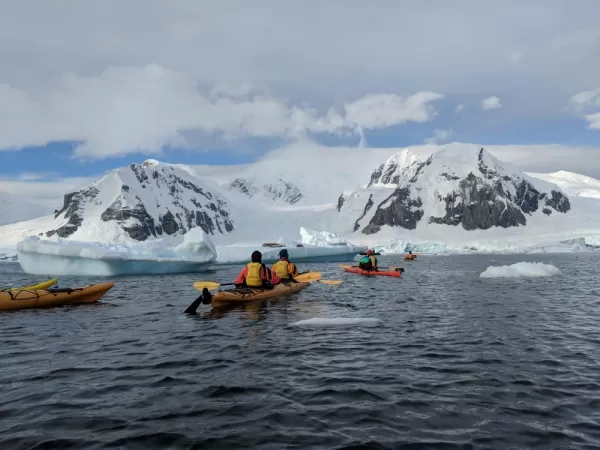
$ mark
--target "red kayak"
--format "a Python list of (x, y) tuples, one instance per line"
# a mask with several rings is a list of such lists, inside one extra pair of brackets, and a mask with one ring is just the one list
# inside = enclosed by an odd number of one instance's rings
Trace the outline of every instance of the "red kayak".
[(344, 271), (363, 275), (368, 276), (381, 276), (398, 277), (402, 276), (400, 271), (367, 271), (355, 266), (343, 266)]

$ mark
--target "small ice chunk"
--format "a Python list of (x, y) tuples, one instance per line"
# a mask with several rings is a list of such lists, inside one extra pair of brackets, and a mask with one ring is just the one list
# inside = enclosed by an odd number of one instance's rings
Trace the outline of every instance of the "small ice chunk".
[(547, 277), (561, 274), (561, 271), (553, 265), (539, 262), (520, 262), (507, 266), (509, 265), (497, 266), (489, 266), (485, 271), (480, 274), (480, 278), (509, 278), (532, 277)]

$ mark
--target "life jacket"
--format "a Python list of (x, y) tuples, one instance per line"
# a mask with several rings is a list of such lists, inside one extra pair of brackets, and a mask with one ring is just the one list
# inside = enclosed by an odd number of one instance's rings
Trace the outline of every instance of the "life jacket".
[(296, 269), (295, 265), (285, 260), (280, 260), (274, 264), (273, 269), (275, 273), (279, 278), (284, 279), (289, 279)]
[(359, 261), (359, 265), (368, 264), (372, 261), (371, 260), (369, 256), (363, 256)]
[(248, 272), (246, 277), (245, 282), (247, 286), (255, 287), (259, 287), (263, 285), (263, 278), (261, 277), (261, 273), (264, 277), (266, 274), (266, 268), (264, 264), (251, 262), (247, 264)]

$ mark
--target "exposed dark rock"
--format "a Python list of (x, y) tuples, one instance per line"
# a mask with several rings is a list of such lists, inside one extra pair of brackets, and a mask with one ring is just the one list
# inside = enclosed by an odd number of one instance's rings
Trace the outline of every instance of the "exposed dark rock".
[(160, 219), (160, 223), (162, 227), (164, 232), (169, 235), (175, 235), (180, 230), (180, 226), (175, 217), (171, 212), (172, 211), (167, 211), (167, 213), (163, 215)]
[[(455, 226), (461, 224), (465, 230), (486, 229), (496, 226), (507, 228), (513, 226), (526, 225), (525, 215), (509, 201), (501, 199), (494, 188), (471, 172), (468, 177), (459, 182), (459, 191), (447, 195), (444, 199), (446, 213), (444, 217), (429, 217), (429, 223), (445, 224)], [(467, 204), (465, 199), (470, 200)]]
[[(142, 242), (151, 236), (156, 236), (156, 225), (154, 219), (148, 213), (140, 198), (135, 196), (136, 203), (134, 207), (130, 206), (121, 194), (101, 215), (101, 220), (105, 222), (113, 221), (117, 221), (124, 231), (128, 233), (131, 238)], [(138, 223), (126, 225), (129, 219), (133, 219)]]
[(358, 230), (360, 226), (360, 222), (367, 213), (372, 207), (374, 203), (372, 199), (372, 194), (371, 194), (366, 204), (362, 214), (355, 222), (354, 227), (354, 231)]
[(379, 205), (376, 212), (368, 224), (361, 232), (365, 234), (373, 234), (378, 232), (383, 225), (398, 226), (408, 229), (415, 229), (419, 220), (423, 217), (422, 202), (420, 198), (414, 199), (411, 198), (411, 191), (409, 187), (399, 187)]
[(552, 210), (548, 208), (544, 208), (543, 207), (542, 212), (547, 215), (551, 215), (552, 214)]
[(50, 230), (46, 232), (46, 236), (50, 237), (55, 234), (62, 238), (67, 238), (77, 231), (83, 222), (82, 211), (86, 204), (95, 200), (99, 193), (98, 189), (94, 186), (90, 186), (89, 188), (79, 191), (70, 193), (65, 195), (62, 209), (55, 213), (54, 218), (57, 219), (60, 215), (64, 214), (64, 218), (69, 220), (68, 222), (55, 230)]
[(345, 201), (343, 194), (343, 193), (339, 196), (337, 204), (337, 211), (340, 212), (343, 205)]

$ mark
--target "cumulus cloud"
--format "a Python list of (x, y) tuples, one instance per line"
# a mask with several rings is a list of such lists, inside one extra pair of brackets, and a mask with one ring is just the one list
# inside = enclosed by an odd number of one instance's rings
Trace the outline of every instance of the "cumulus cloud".
[(465, 109), (465, 105), (463, 104), (458, 104), (455, 108), (455, 113), (459, 113), (463, 111)]
[(491, 96), (487, 98), (485, 98), (482, 102), (482, 108), (485, 110), (497, 109), (501, 107), (502, 106), (500, 100), (497, 96)]
[(427, 144), (435, 144), (445, 142), (447, 142), (449, 139), (453, 134), (453, 130), (449, 129), (435, 129), (434, 131), (434, 135), (431, 137), (425, 139), (424, 142)]
[(567, 109), (581, 116), (587, 120), (589, 129), (600, 129), (600, 88), (584, 91), (574, 95), (570, 99)]
[(299, 138), (311, 133), (356, 134), (362, 135), (363, 130), (388, 127), (413, 122), (427, 122), (436, 115), (431, 103), (444, 97), (435, 92), (421, 92), (404, 98), (395, 94), (372, 94), (344, 104), (342, 114), (332, 107), (324, 115), (308, 107), (290, 106), (268, 94), (253, 93), (249, 85), (237, 90), (221, 87), (205, 94), (199, 90), (195, 79), (152, 63), (144, 67), (110, 68), (97, 77), (86, 77), (68, 73), (44, 89), (23, 90), (0, 84), (0, 148), (18, 148), (28, 146), (44, 145), (52, 141), (74, 141), (81, 142), (75, 149), (75, 154), (82, 157), (97, 158), (124, 154), (137, 151), (158, 152), (164, 146), (186, 146), (185, 131), (200, 130), (208, 134), (221, 134), (226, 139), (249, 137), (264, 137)]

